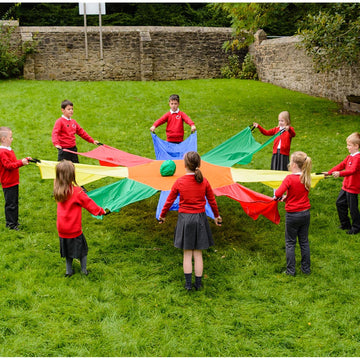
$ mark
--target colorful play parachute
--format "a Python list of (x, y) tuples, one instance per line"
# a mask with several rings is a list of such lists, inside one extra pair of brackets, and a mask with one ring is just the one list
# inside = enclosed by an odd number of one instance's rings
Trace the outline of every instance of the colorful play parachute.
[(250, 163), (254, 154), (269, 144), (283, 132), (281, 131), (274, 135), (267, 141), (263, 144), (257, 143), (252, 134), (250, 127), (246, 127), (245, 129), (207, 153), (201, 156), (202, 159), (210, 163), (223, 166), (232, 166), (236, 164), (242, 164), (242, 165)]
[[(87, 194), (100, 206), (113, 212), (117, 212), (124, 206), (153, 196), (156, 192), (161, 191), (158, 209), (162, 206), (175, 180), (185, 174), (184, 160), (179, 160), (186, 151), (193, 150), (196, 145), (196, 132), (187, 139), (187, 149), (183, 143), (177, 144), (170, 144), (160, 139), (154, 134), (152, 135), (154, 143), (155, 153), (162, 157), (175, 160), (176, 170), (173, 176), (161, 176), (160, 168), (164, 160), (154, 160), (138, 156), (104, 145), (86, 153), (78, 153), (78, 154), (96, 159), (112, 166), (102, 166), (79, 164), (74, 164), (76, 169), (76, 180), (79, 185), (84, 185), (108, 176), (123, 179), (115, 183), (91, 191)], [(274, 223), (279, 223), (280, 219), (277, 207), (277, 202), (270, 197), (256, 192), (237, 183), (240, 182), (261, 182), (276, 189), (288, 173), (283, 171), (240, 169), (216, 164), (222, 161), (230, 161), (234, 164), (240, 161), (250, 161), (252, 156), (262, 145), (250, 147), (248, 153), (236, 151), (237, 155), (230, 160), (231, 155), (228, 144), (234, 142), (234, 137), (203, 156), (201, 164), (202, 173), (208, 180), (213, 189), (216, 196), (226, 196), (239, 202), (246, 214), (256, 220), (260, 214), (264, 216)], [(55, 178), (55, 170), (56, 162), (42, 160), (37, 165), (40, 169), (41, 175), (43, 179)], [(325, 176), (312, 174), (312, 187)], [(247, 138), (252, 137), (251, 131), (242, 132), (237, 135), (244, 140), (244, 132)], [(223, 152), (216, 150), (222, 146), (227, 150)], [(211, 210), (207, 214), (213, 217)]]

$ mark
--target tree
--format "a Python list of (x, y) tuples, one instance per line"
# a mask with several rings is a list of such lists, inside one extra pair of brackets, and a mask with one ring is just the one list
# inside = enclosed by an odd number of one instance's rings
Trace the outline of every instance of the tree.
[(314, 64), (315, 70), (323, 72), (338, 68), (346, 64), (351, 66), (360, 62), (360, 4), (356, 3), (337, 3), (320, 11), (316, 15), (308, 14), (306, 21), (304, 21), (303, 26), (298, 32), (303, 38), (301, 45), (309, 56), (311, 56)]
[(225, 43), (224, 47), (227, 49), (238, 49), (249, 46), (254, 40), (254, 34), (259, 29), (263, 29), (269, 35), (287, 36), (294, 35), (297, 30), (297, 24), (304, 15), (304, 13), (313, 5), (309, 4), (298, 4), (276, 3), (218, 3), (213, 5), (214, 8), (219, 9), (227, 13), (234, 31), (234, 40)]
[(289, 36), (297, 34), (302, 35), (302, 41), (300, 46), (304, 47), (307, 54), (312, 57), (315, 69), (319, 72), (337, 68), (345, 64), (352, 65), (359, 62), (360, 50), (360, 3), (308, 3), (304, 4), (296, 3), (222, 3), (212, 5), (220, 8), (229, 15), (234, 32), (234, 39), (224, 44), (225, 49), (238, 49), (250, 45), (253, 41), (255, 32), (259, 29), (263, 29), (269, 35)]
[[(113, 25), (122, 26), (149, 26), (153, 25), (160, 26), (219, 26), (224, 27), (230, 26), (230, 22), (223, 11), (218, 11), (204, 3), (118, 3), (110, 2), (106, 4), (106, 15), (102, 15), (102, 22), (104, 26), (109, 26)], [(79, 15), (78, 7), (78, 3), (25, 3), (14, 3), (0, 4), (0, 19), (18, 19), (20, 26), (79, 26), (83, 25), (83, 16)], [(88, 26), (98, 26), (98, 18), (95, 16), (89, 16), (87, 20)]]

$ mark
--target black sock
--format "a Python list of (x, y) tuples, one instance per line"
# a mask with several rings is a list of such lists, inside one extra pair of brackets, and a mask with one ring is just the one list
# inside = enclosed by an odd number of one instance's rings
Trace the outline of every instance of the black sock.
[(195, 288), (198, 289), (202, 286), (202, 276), (195, 276)]
[(187, 273), (189, 274), (184, 273), (185, 277), (185, 288), (187, 289), (191, 289), (192, 285), (192, 273)]
[(70, 258), (66, 257), (66, 274), (72, 274), (73, 272), (72, 266), (73, 258)]

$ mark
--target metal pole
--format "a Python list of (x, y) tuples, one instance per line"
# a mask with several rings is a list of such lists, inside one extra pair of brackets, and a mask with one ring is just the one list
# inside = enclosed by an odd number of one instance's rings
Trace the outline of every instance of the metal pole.
[(85, 41), (85, 57), (87, 61), (88, 59), (88, 46), (87, 31), (87, 27), (86, 10), (86, 3), (84, 3), (84, 25)]
[(102, 32), (102, 22), (101, 7), (101, 3), (99, 3), (99, 22), (100, 38), (100, 59), (103, 60), (103, 49)]

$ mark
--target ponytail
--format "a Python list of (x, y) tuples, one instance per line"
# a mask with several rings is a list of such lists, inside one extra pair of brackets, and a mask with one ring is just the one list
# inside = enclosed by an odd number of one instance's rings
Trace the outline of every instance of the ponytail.
[(311, 183), (311, 172), (312, 162), (311, 158), (307, 156), (307, 154), (301, 151), (297, 151), (292, 154), (291, 159), (301, 170), (300, 182), (305, 186), (306, 190), (310, 191)]
[(196, 168), (195, 171), (195, 179), (198, 183), (202, 183), (203, 181), (203, 176), (201, 170), (198, 168)]
[(203, 176), (201, 171), (199, 168), (201, 163), (201, 159), (198, 153), (194, 151), (190, 151), (185, 154), (184, 157), (185, 166), (189, 169), (195, 173), (195, 179), (198, 183), (202, 183), (203, 181)]
[(309, 191), (311, 186), (311, 173), (312, 161), (310, 157), (306, 156), (305, 160), (304, 160), (302, 168), (301, 167), (302, 173), (300, 179), (301, 183), (304, 184), (305, 188)]

